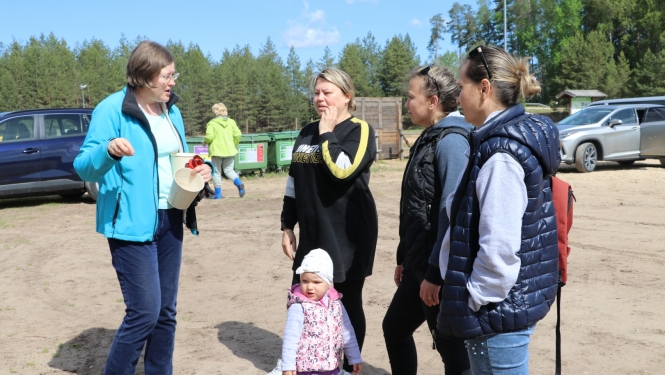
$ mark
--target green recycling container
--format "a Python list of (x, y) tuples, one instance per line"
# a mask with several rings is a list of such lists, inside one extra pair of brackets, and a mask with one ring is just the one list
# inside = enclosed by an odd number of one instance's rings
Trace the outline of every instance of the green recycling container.
[(204, 160), (209, 160), (207, 145), (203, 145), (203, 141), (204, 137), (186, 137), (186, 143), (189, 149), (189, 153), (199, 154)]
[(235, 170), (241, 174), (253, 171), (259, 171), (260, 175), (261, 175), (267, 170), (268, 162), (267, 154), (268, 146), (271, 137), (264, 133), (258, 134), (242, 134), (237, 153), (234, 158)]
[(300, 131), (286, 131), (284, 132), (280, 132), (268, 133), (271, 139), (268, 148), (268, 168), (280, 172), (286, 167), (287, 168), (291, 165), (293, 147), (296, 139)]

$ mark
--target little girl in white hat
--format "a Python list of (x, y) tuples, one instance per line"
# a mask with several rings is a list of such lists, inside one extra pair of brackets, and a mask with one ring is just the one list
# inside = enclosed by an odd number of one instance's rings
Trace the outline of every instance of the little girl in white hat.
[(301, 265), (295, 272), (300, 275), (301, 283), (292, 286), (288, 292), (287, 309), (287, 318), (282, 347), (281, 370), (283, 375), (338, 375), (343, 351), (353, 368), (353, 374), (359, 374), (362, 367), (362, 361), (355, 333), (340, 299), (342, 295), (331, 286), (333, 278), (333, 263), (327, 252), (321, 249), (314, 249), (305, 256)]

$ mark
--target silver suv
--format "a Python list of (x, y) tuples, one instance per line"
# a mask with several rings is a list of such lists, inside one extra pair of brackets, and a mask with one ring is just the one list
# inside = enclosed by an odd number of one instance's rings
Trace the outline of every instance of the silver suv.
[(637, 160), (643, 160), (649, 158), (656, 158), (660, 160), (661, 164), (665, 165), (665, 106), (646, 104), (631, 104), (627, 105), (608, 105), (588, 107), (562, 120), (557, 124), (560, 136), (561, 152), (562, 163), (575, 164), (577, 170), (581, 172), (590, 172), (594, 170), (598, 160), (615, 161), (623, 165), (631, 165)]

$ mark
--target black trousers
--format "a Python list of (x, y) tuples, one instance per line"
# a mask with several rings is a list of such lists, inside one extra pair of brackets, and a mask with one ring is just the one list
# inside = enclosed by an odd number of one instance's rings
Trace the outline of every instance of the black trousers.
[[(362, 290), (364, 286), (364, 279), (361, 280), (347, 280), (341, 283), (334, 283), (334, 288), (343, 295), (341, 301), (347, 313), (352, 326), (353, 326), (360, 351), (362, 349), (366, 332), (366, 321), (362, 301)], [(353, 366), (349, 365), (346, 356), (344, 359), (343, 369), (348, 372), (353, 372)], [(300, 276), (294, 273), (292, 285), (300, 283)], [(466, 356), (466, 348), (465, 353)]]
[(439, 306), (428, 307), (420, 298), (420, 286), (423, 278), (414, 272), (405, 273), (383, 320), (383, 327), (384, 337), (393, 375), (417, 375), (417, 352), (413, 336), (413, 334), (426, 320), (430, 333), (435, 332), (433, 340), (445, 366), (445, 375), (457, 375), (470, 368), (466, 347), (463, 340), (450, 337), (445, 337), (436, 331), (436, 321), (439, 310)]

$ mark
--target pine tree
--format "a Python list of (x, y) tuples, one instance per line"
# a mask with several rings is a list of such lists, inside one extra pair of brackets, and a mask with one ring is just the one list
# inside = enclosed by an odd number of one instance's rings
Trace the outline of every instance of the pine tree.
[(381, 87), (386, 97), (389, 96), (405, 97), (406, 79), (408, 72), (419, 65), (419, 59), (416, 55), (416, 48), (408, 34), (403, 37), (400, 35), (394, 37), (386, 43), (382, 58), (378, 75)]
[(331, 67), (335, 67), (335, 62), (334, 57), (329, 47), (327, 45), (324, 50), (324, 54), (321, 58), (316, 64), (316, 67), (320, 73), (322, 71), (326, 68)]
[(346, 44), (340, 54), (338, 66), (350, 76), (354, 84), (356, 96), (362, 97), (365, 96), (371, 96), (372, 92), (370, 83), (368, 77), (368, 71), (367, 67), (363, 62), (361, 56), (362, 47), (358, 42)]
[(285, 68), (280, 57), (278, 55), (274, 44), (269, 37), (260, 51), (257, 60), (258, 68), (258, 127), (260, 132), (275, 131), (289, 126), (285, 110), (287, 105), (286, 98), (289, 91), (289, 87), (285, 72)]
[(287, 57), (286, 69), (287, 79), (289, 83), (289, 94), (287, 102), (287, 109), (286, 109), (288, 120), (299, 128), (307, 121), (308, 111), (307, 83), (301, 67), (300, 59), (292, 46)]
[(445, 27), (446, 23), (444, 19), (440, 13), (433, 16), (429, 21), (431, 25), (431, 33), (430, 40), (428, 44), (427, 48), (430, 52), (430, 57), (434, 57), (432, 61), (438, 61), (439, 53), (439, 42), (444, 40), (443, 34), (446, 29)]

